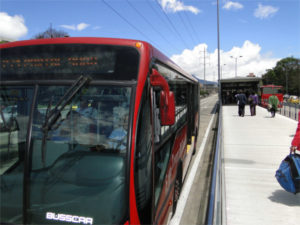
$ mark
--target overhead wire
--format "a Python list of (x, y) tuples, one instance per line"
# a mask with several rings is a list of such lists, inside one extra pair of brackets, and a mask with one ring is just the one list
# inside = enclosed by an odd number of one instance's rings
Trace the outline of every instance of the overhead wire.
[(148, 3), (152, 0), (146, 0), (147, 3), (155, 14), (159, 17), (161, 22), (163, 22), (166, 26), (164, 27), (168, 28), (171, 32), (173, 32), (175, 31), (169, 28), (171, 27), (167, 24), (166, 23), (164, 19), (157, 11), (152, 5), (153, 4)]
[[(149, 26), (151, 26), (152, 29), (163, 39), (171, 46), (169, 47), (176, 48), (178, 50), (176, 46), (172, 45), (169, 40), (168, 40), (161, 34), (162, 33), (158, 31), (154, 25), (152, 25), (152, 24), (138, 9), (132, 5), (132, 3), (128, 0), (126, 0), (127, 2), (130, 6), (131, 7), (132, 7), (137, 14), (144, 19)], [(147, 0), (146, 2), (148, 2)]]
[(158, 46), (159, 46), (158, 44), (149, 38), (149, 36), (148, 36), (135, 26), (128, 20), (123, 16), (113, 7), (104, 0), (101, 1), (114, 12), (121, 18), (129, 25), (139, 33), (147, 39), (152, 43)]
[[(160, 22), (165, 24), (164, 28), (167, 28), (170, 32), (175, 34), (176, 37), (177, 34), (173, 31), (175, 30), (171, 29), (170, 24), (166, 23), (166, 21), (163, 16), (159, 14), (155, 8), (150, 3), (151, 0), (146, 0), (147, 3), (155, 14), (156, 14), (156, 16), (160, 18)], [(178, 51), (182, 51), (181, 50), (176, 47), (177, 52)], [(159, 8), (161, 9), (160, 6)], [(152, 0), (154, 1), (156, 0)]]
[(172, 27), (179, 38), (185, 46), (187, 48), (189, 48), (187, 44), (182, 37), (174, 25), (171, 20), (162, 7), (159, 3), (158, 0), (154, 0), (158, 5), (161, 9), (163, 13), (167, 19), (171, 26)]
[[(165, 18), (168, 22), (168, 26), (165, 20), (159, 14), (148, 0), (146, 0), (147, 3), (155, 14), (161, 18), (161, 22), (165, 23), (169, 29), (173, 32), (174, 32), (175, 36), (183, 43), (186, 48), (189, 48), (187, 43), (175, 26), (174, 24), (165, 11), (162, 7), (162, 5), (157, 1), (159, 0), (153, 0), (158, 6)], [(124, 16), (105, 0), (101, 1), (116, 14), (123, 20), (131, 27), (144, 37), (147, 40), (155, 45), (159, 47), (159, 44), (158, 44), (154, 41), (152, 39), (136, 26), (132, 23)], [(173, 48), (174, 48), (178, 51), (180, 51), (177, 47), (170, 42), (166, 37), (162, 35), (152, 23), (128, 0), (126, 0), (126, 1), (131, 8), (141, 17), (142, 17), (145, 22), (163, 39)], [(183, 12), (189, 25), (189, 29), (181, 14), (179, 17), (183, 25), (183, 26), (189, 35), (192, 40), (197, 44), (197, 40), (198, 38), (194, 35), (197, 34), (191, 22), (185, 12)], [(172, 29), (169, 28), (171, 27)]]
[(186, 18), (186, 19), (188, 22), (188, 23), (192, 30), (193, 37), (194, 37), (196, 41), (196, 45), (199, 44), (200, 40), (201, 40), (199, 36), (190, 20), (190, 19), (185, 11), (184, 14)]
[(185, 29), (189, 35), (189, 37), (190, 37), (192, 41), (196, 43), (196, 42), (194, 38), (194, 37), (190, 31), (190, 29), (188, 29), (188, 25), (187, 27), (186, 23), (183, 18), (181, 14), (179, 12), (178, 14), (180, 19), (183, 24)]

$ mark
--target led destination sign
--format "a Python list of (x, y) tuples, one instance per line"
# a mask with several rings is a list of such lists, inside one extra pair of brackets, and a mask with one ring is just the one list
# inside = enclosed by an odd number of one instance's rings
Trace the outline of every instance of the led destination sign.
[[(66, 59), (62, 58), (30, 58), (20, 59), (16, 58), (18, 59), (2, 59), (1, 64), (2, 69), (11, 68), (25, 68), (29, 67), (33, 68), (33, 67), (37, 68), (38, 67), (42, 68), (57, 67), (65, 66), (65, 65), (61, 63)], [(98, 65), (98, 59), (95, 55), (95, 57), (71, 57), (67, 59), (68, 66), (74, 67), (79, 66), (83, 67), (86, 66), (93, 66)]]
[(25, 46), (1, 49), (0, 66), (1, 71), (0, 72), (2, 78), (6, 80), (35, 79), (68, 79), (75, 75), (81, 74), (90, 75), (97, 75), (97, 79), (129, 80), (136, 79), (139, 62), (139, 53), (135, 48), (124, 46), (98, 45), (85, 44), (55, 44), (51, 45), (41, 45)]

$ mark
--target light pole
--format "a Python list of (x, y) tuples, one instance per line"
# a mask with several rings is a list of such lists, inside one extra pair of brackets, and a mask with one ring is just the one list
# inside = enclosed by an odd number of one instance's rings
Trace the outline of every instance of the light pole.
[(205, 65), (206, 67), (205, 62), (206, 64), (205, 59), (205, 52), (206, 50), (204, 46), (204, 91), (206, 91), (206, 70), (205, 70), (206, 68)]
[(235, 77), (237, 77), (237, 59), (243, 57), (243, 56), (236, 57), (230, 56), (230, 57), (235, 59)]
[(217, 38), (218, 54), (218, 88), (219, 102), (221, 106), (221, 90), (220, 73), (220, 37), (219, 20), (219, 0), (217, 0)]

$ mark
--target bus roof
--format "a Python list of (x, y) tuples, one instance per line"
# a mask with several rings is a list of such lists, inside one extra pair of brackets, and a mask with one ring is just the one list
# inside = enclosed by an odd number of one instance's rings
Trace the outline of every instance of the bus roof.
[(166, 56), (157, 49), (147, 42), (138, 40), (127, 39), (111, 38), (87, 37), (61, 37), (63, 38), (40, 39), (36, 39), (20, 41), (6, 43), (0, 44), (0, 49), (6, 48), (10, 48), (23, 46), (36, 45), (61, 44), (103, 44), (112, 45), (131, 46), (137, 48), (139, 42), (140, 43), (145, 46), (145, 50), (143, 54), (150, 54), (150, 57), (154, 57), (154, 58), (170, 67), (179, 72), (188, 79), (198, 82), (194, 77), (182, 70), (179, 66)]
[(17, 47), (21, 46), (34, 45), (58, 44), (104, 44), (121, 45), (125, 45), (134, 46), (135, 43), (140, 41), (134, 40), (125, 39), (109, 38), (104, 38), (84, 37), (65, 37), (61, 38), (41, 39), (36, 39), (20, 41), (12, 42), (5, 43), (0, 45), (0, 49), (3, 48)]

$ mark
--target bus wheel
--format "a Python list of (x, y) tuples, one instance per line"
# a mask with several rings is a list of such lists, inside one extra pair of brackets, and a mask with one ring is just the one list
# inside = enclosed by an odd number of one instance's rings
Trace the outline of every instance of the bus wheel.
[(180, 173), (177, 173), (177, 174), (174, 187), (173, 202), (173, 215), (175, 214), (177, 205), (179, 198), (181, 190), (182, 184), (181, 176)]

